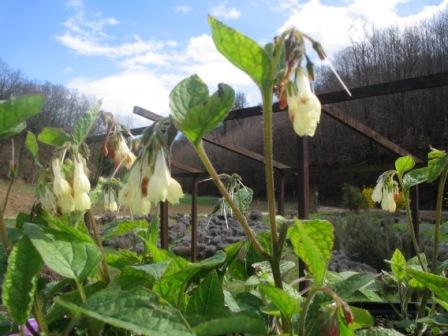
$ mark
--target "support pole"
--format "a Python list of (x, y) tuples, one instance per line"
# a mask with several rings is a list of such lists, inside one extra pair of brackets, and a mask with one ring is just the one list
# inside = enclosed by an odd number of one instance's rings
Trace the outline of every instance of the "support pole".
[(298, 153), (298, 217), (301, 219), (309, 219), (309, 167), (308, 142), (308, 138), (304, 137), (297, 137)]
[(198, 252), (197, 243), (197, 204), (198, 182), (198, 177), (194, 175), (192, 183), (191, 200), (191, 233), (191, 261), (194, 262), (197, 260), (197, 250)]
[(160, 202), (160, 230), (161, 248), (167, 250), (168, 248), (168, 202)]
[[(297, 137), (298, 159), (298, 215), (299, 219), (309, 219), (309, 166), (308, 143), (308, 138), (304, 137)], [(299, 277), (305, 276), (305, 265), (303, 261), (299, 258)], [(306, 282), (300, 282), (299, 289), (302, 290), (307, 286)]]
[(278, 200), (277, 205), (278, 203), (278, 214), (283, 216), (285, 213), (285, 175), (281, 170), (279, 173), (279, 183)]

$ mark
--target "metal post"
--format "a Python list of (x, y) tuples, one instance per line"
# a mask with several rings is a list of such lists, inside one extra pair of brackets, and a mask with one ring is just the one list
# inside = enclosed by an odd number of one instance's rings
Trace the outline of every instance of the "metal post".
[[(308, 144), (308, 139), (305, 137), (297, 137), (298, 157), (298, 217), (301, 219), (308, 219), (309, 215), (309, 167)], [(305, 265), (303, 261), (299, 258), (299, 277), (305, 276)], [(307, 286), (306, 282), (301, 282), (299, 285), (299, 289), (302, 290)]]
[(285, 213), (285, 175), (284, 173), (280, 171), (279, 174), (279, 182), (278, 201), (278, 214), (280, 215), (284, 215)]
[(304, 137), (297, 137), (298, 153), (298, 217), (301, 219), (309, 219), (309, 167), (308, 142), (308, 138)]
[(164, 249), (168, 249), (168, 202), (160, 202), (160, 232), (161, 248)]
[[(419, 203), (419, 189), (418, 184), (411, 189), (411, 205), (412, 217), (414, 228), (414, 232), (417, 239), (417, 243), (419, 240), (419, 226), (420, 222)], [(416, 253), (416, 251), (413, 252)]]
[(198, 177), (194, 175), (192, 183), (191, 200), (191, 233), (191, 261), (194, 262), (197, 260), (197, 250), (198, 252), (197, 245), (197, 204), (198, 182)]

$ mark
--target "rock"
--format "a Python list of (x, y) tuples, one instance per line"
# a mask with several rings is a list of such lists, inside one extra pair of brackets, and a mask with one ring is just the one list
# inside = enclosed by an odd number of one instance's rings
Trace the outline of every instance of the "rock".
[(254, 221), (262, 220), (263, 216), (262, 212), (258, 210), (255, 209), (250, 211), (248, 216), (249, 220)]
[(190, 258), (191, 248), (190, 246), (181, 245), (174, 247), (172, 250), (173, 253), (179, 256), (186, 258)]
[(352, 271), (364, 273), (370, 273), (377, 274), (376, 270), (372, 267), (366, 264), (350, 260), (342, 251), (335, 250), (332, 254), (332, 258), (329, 264), (329, 270), (337, 272)]

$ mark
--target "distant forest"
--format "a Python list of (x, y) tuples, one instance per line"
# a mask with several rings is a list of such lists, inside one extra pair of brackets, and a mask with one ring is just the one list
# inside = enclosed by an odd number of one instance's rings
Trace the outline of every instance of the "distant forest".
[[(333, 57), (334, 66), (350, 88), (440, 72), (448, 70), (448, 11), (433, 18), (405, 28), (393, 27), (385, 29), (366, 28), (362, 40), (356, 41)], [(446, 149), (448, 142), (448, 115), (446, 111), (448, 103), (448, 87), (442, 87), (360, 100), (337, 104), (346, 112), (415, 154), (424, 157), (429, 145)], [(316, 135), (310, 141), (311, 175), (313, 192), (318, 192), (322, 202), (337, 203), (341, 186), (345, 182), (361, 186), (374, 184), (377, 175), (383, 170), (391, 167), (395, 156), (342, 125), (323, 115)], [(43, 113), (29, 122), (29, 129), (37, 133), (43, 126), (61, 127), (69, 131), (73, 124), (94, 102), (91, 98), (57, 84), (31, 82), (19, 71), (12, 69), (0, 60), (0, 99), (32, 92), (41, 92), (48, 97)], [(264, 194), (262, 165), (212, 146), (206, 146), (212, 159), (220, 171), (239, 171), (248, 185), (255, 189), (257, 196)], [(262, 120), (258, 117), (226, 122), (211, 135), (245, 147), (262, 154)], [(275, 128), (274, 133), (275, 159), (293, 167), (297, 167), (297, 152), (296, 139), (286, 113), (277, 113), (274, 118)], [(317, 71), (315, 90), (319, 93), (341, 89), (334, 76), (327, 67), (319, 67)], [(187, 141), (181, 140), (173, 146), (175, 160), (200, 168), (199, 162)], [(0, 155), (0, 177), (6, 176), (9, 146), (1, 142)], [(295, 176), (289, 176), (287, 189), (289, 198), (295, 198)], [(248, 106), (243, 93), (239, 93), (236, 105), (240, 107)], [(201, 193), (210, 193), (215, 191), (211, 185), (201, 184)], [(22, 177), (29, 177), (29, 170), (22, 168)], [(20, 147), (24, 136), (19, 136), (16, 142)], [(26, 158), (27, 154), (23, 148), (19, 152)], [(183, 179), (187, 190), (189, 180)]]

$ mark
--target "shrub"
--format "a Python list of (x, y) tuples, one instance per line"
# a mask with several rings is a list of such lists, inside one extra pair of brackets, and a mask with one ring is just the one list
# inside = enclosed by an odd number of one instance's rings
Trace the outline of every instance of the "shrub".
[(364, 187), (362, 190), (363, 204), (365, 207), (365, 209), (374, 209), (375, 207), (375, 203), (372, 199), (373, 188), (371, 187)]
[(349, 184), (345, 184), (342, 188), (342, 194), (343, 206), (351, 211), (356, 211), (356, 212), (361, 208), (363, 207), (364, 200), (363, 196), (359, 188), (355, 186)]

